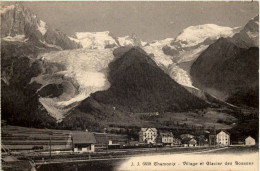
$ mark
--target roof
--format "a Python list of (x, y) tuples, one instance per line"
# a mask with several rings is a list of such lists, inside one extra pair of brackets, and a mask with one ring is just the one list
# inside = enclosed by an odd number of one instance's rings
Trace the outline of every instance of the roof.
[(223, 132), (229, 135), (231, 134), (229, 133), (225, 130), (220, 130), (216, 132), (216, 134), (220, 134), (218, 133)]
[(190, 134), (183, 134), (179, 136), (182, 138), (180, 139), (189, 138), (193, 138), (194, 136)]
[(197, 141), (193, 138), (189, 138), (187, 137), (183, 139), (182, 142), (184, 144), (196, 144)]
[(192, 138), (191, 140), (190, 138), (189, 144), (196, 144), (197, 141), (196, 140)]
[(155, 128), (141, 128), (141, 132), (144, 132), (148, 130), (149, 129), (150, 129), (155, 132), (157, 132), (157, 129)]
[(159, 134), (163, 137), (169, 137), (167, 136), (173, 137), (173, 136), (172, 132), (162, 132)]
[(85, 143), (89, 144), (92, 143), (96, 143), (96, 141), (95, 137), (93, 133), (85, 132), (81, 132), (83, 133), (76, 133), (72, 135), (73, 143), (76, 144), (87, 144)]
[(249, 136), (248, 136), (244, 139), (246, 139), (250, 138), (255, 140), (253, 137)]
[(10, 162), (19, 161), (16, 157), (12, 156), (7, 156), (1, 159), (5, 162)]

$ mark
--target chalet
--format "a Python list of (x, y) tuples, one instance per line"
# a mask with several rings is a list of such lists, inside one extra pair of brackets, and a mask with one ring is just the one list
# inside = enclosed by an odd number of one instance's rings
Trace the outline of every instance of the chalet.
[(175, 138), (174, 136), (173, 141), (173, 145), (177, 146), (181, 145), (181, 140), (179, 138)]
[(74, 152), (94, 152), (95, 150), (95, 145), (96, 141), (95, 137), (93, 133), (85, 132), (81, 132), (83, 133), (76, 133), (72, 135), (72, 139), (73, 149)]
[(150, 144), (154, 144), (156, 143), (157, 133), (157, 129), (155, 128), (141, 128), (140, 132), (139, 133), (139, 142), (142, 143)]
[(189, 147), (196, 147), (197, 145), (197, 140), (193, 138), (191, 138), (189, 142)]
[(197, 142), (196, 139), (192, 138), (191, 138), (185, 137), (187, 138), (182, 139), (182, 145), (185, 147), (196, 147), (197, 146)]
[(173, 136), (172, 132), (160, 132), (157, 138), (157, 142), (162, 143), (164, 145), (173, 145), (174, 136)]
[(216, 144), (218, 145), (229, 146), (230, 144), (230, 134), (228, 132), (224, 131), (221, 131), (217, 133), (216, 136)]
[(252, 146), (256, 144), (255, 139), (250, 136), (248, 136), (245, 140), (245, 145), (250, 146)]

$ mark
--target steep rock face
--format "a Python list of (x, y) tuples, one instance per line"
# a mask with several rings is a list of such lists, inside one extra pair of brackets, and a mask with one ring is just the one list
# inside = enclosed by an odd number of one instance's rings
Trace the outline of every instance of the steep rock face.
[[(12, 124), (16, 124), (26, 126), (30, 126), (30, 125), (38, 127), (46, 126), (49, 124), (55, 124), (55, 119), (49, 115), (44, 106), (40, 102), (41, 98), (56, 98), (63, 95), (62, 91), (67, 92), (70, 82), (68, 83), (61, 82), (62, 78), (59, 74), (53, 75), (52, 79), (46, 77), (64, 68), (63, 66), (57, 64), (47, 63), (42, 59), (36, 57), (41, 53), (46, 53), (52, 51), (57, 51), (65, 49), (73, 49), (81, 47), (80, 45), (75, 42), (70, 40), (66, 35), (59, 31), (53, 29), (35, 15), (18, 3), (14, 4), (1, 3), (1, 68), (2, 94), (2, 106), (5, 106), (5, 110), (2, 111), (2, 117)], [(32, 81), (34, 78), (38, 78), (39, 75), (44, 75), (47, 81), (45, 82), (39, 79), (39, 83)], [(44, 120), (46, 120), (46, 124), (43, 124)], [(25, 118), (27, 114), (29, 117)], [(19, 111), (21, 114), (19, 117)], [(31, 122), (29, 119), (31, 116)]]
[[(193, 64), (191, 70), (192, 77), (194, 77), (200, 80), (200, 83), (205, 84), (203, 83), (209, 84), (207, 80), (205, 79), (204, 78), (205, 74), (209, 74), (211, 72), (216, 72), (213, 70), (219, 66), (223, 65), (224, 62), (230, 58), (232, 58), (236, 55), (240, 53), (244, 50), (238, 47), (229, 40), (225, 38), (220, 38), (217, 42), (209, 46), (200, 56)], [(193, 84), (196, 85), (196, 83)]]
[(43, 21), (37, 18), (37, 16), (21, 5), (17, 3), (12, 5), (4, 5), (6, 4), (1, 5), (1, 36), (2, 40), (7, 41), (15, 41), (17, 40), (26, 42), (29, 41), (33, 42), (36, 45), (55, 46), (61, 49), (73, 49), (78, 48), (81, 46), (75, 42), (70, 40), (65, 34), (57, 30), (54, 30)]
[(242, 48), (257, 47), (259, 46), (259, 15), (250, 20), (240, 32), (236, 34), (232, 37), (232, 41), (238, 46)]
[[(254, 107), (258, 106), (258, 87), (258, 64), (259, 60), (258, 58), (259, 52), (258, 48), (254, 48), (244, 49), (237, 46), (230, 40), (221, 37), (218, 41), (211, 45), (203, 52), (193, 64), (191, 68), (191, 75), (195, 86), (201, 88), (199, 89), (204, 90), (210, 94), (228, 102), (238, 105), (249, 105)], [(250, 97), (250, 101), (245, 100)]]
[(109, 80), (111, 87), (107, 90), (94, 93), (88, 98), (82, 102), (78, 108), (82, 112), (91, 112), (94, 107), (89, 107), (90, 101), (96, 101), (97, 103), (112, 107), (113, 105), (118, 110), (131, 112), (135, 112), (176, 111), (180, 111), (198, 108), (202, 108), (208, 105), (203, 101), (194, 96), (173, 80), (159, 68), (153, 60), (143, 51), (137, 48), (132, 48), (121, 57), (110, 63), (109, 68)]
[[(41, 86), (38, 84), (29, 84), (31, 78), (38, 75), (41, 71), (41, 63), (37, 61), (31, 62), (29, 58), (25, 57), (12, 57), (14, 58), (2, 59), (2, 63), (1, 88), (1, 119), (6, 120), (8, 124), (17, 125), (31, 127), (41, 127), (39, 128), (48, 127), (52, 127), (56, 124), (56, 120), (48, 115), (48, 114), (40, 104), (38, 100), (38, 95), (35, 91)], [(52, 94), (54, 92), (46, 92), (45, 95), (47, 96)], [(10, 77), (6, 80), (6, 75)]]
[(259, 52), (258, 48), (259, 44), (258, 42), (259, 36), (259, 16), (257, 16), (250, 20), (242, 30), (229, 39), (221, 38), (213, 44), (208, 47), (198, 58), (193, 64), (190, 71), (194, 85), (208, 93), (229, 103), (241, 106), (245, 105), (253, 107), (258, 107), (258, 78), (259, 80), (258, 72)]

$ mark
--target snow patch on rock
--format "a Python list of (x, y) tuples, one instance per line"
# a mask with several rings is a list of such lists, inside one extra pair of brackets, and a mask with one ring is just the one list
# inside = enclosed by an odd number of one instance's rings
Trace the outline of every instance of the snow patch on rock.
[(36, 26), (38, 26), (38, 30), (40, 31), (43, 36), (45, 35), (47, 31), (46, 24), (44, 21), (40, 20), (40, 23)]
[(15, 35), (14, 37), (10, 36), (9, 36), (2, 38), (2, 40), (9, 41), (13, 41), (26, 42), (28, 39), (25, 38), (25, 35)]
[(257, 38), (258, 36), (259, 35), (255, 33), (250, 31), (248, 31), (246, 32), (250, 39), (254, 39), (253, 40)]
[(59, 46), (47, 43), (46, 41), (42, 41), (40, 40), (41, 43), (48, 47), (55, 48), (59, 50), (61, 50), (63, 49)]

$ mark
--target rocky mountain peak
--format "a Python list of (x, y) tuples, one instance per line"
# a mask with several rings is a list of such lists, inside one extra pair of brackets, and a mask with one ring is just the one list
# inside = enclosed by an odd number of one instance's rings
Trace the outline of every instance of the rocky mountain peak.
[(232, 41), (238, 46), (242, 48), (256, 47), (259, 46), (259, 15), (257, 15), (257, 16), (248, 21), (248, 22), (245, 26), (240, 32), (236, 34), (232, 37)]
[(78, 48), (81, 46), (75, 42), (70, 40), (65, 34), (48, 26), (48, 24), (38, 18), (36, 15), (19, 3), (10, 4), (10, 3), (5, 4), (1, 4), (1, 36), (2, 40), (9, 42), (11, 41), (30, 42), (34, 44), (34, 45), (55, 48), (58, 50), (63, 49), (71, 49)]

